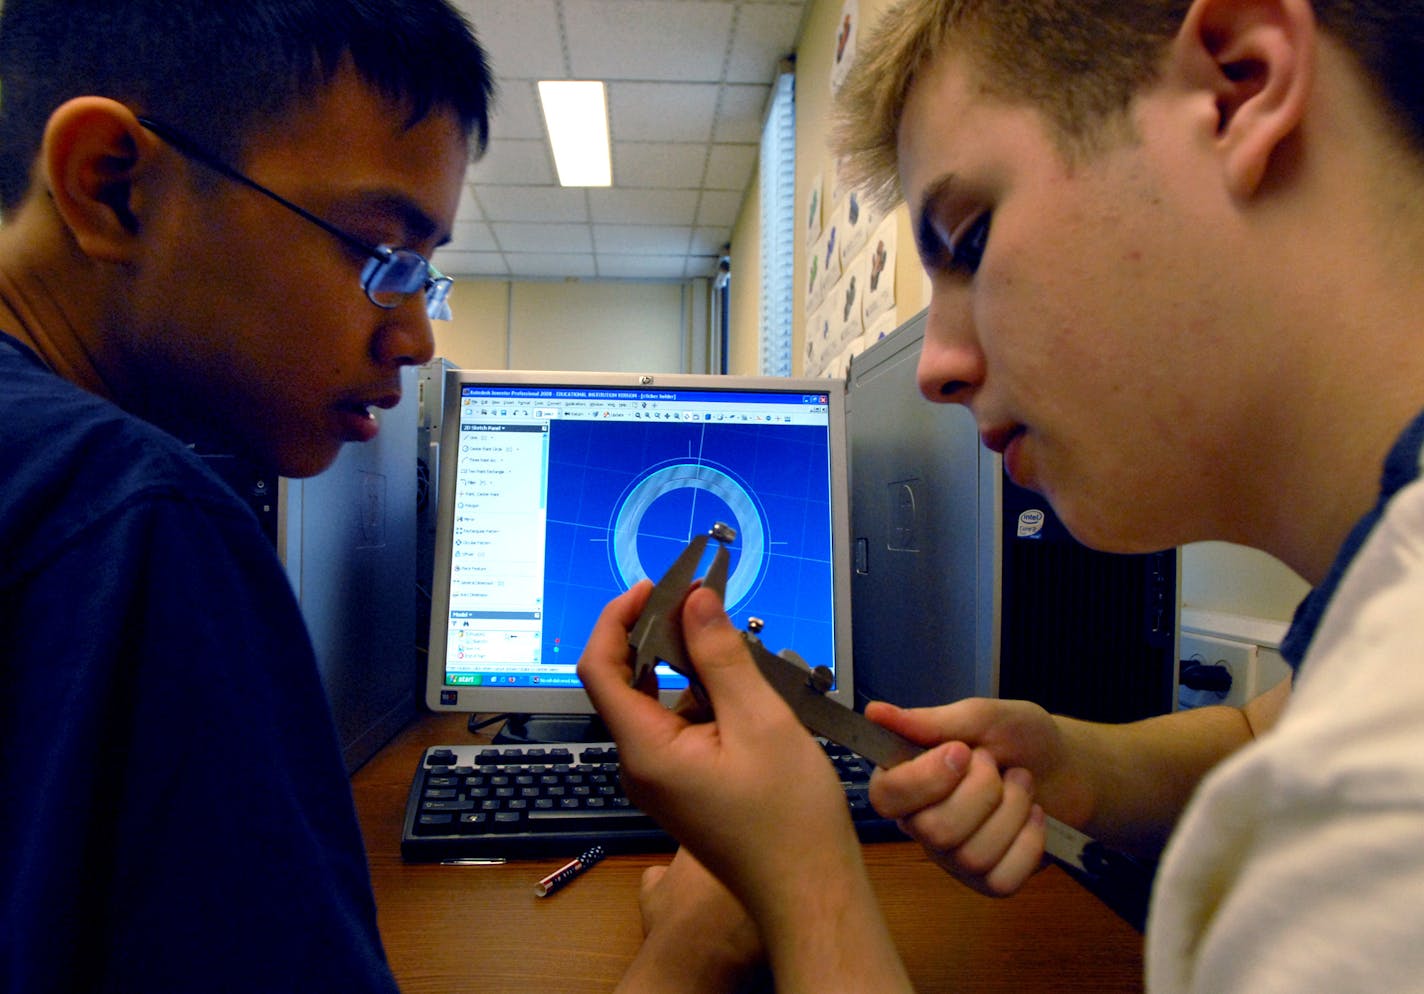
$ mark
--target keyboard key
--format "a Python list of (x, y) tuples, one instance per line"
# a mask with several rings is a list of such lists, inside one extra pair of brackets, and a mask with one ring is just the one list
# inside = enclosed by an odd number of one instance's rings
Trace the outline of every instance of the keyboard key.
[(640, 810), (632, 808), (620, 810), (609, 808), (592, 810), (587, 809), (559, 810), (550, 812), (536, 811), (529, 813), (530, 828), (539, 828), (566, 833), (585, 831), (589, 832), (624, 831), (632, 829), (653, 829), (658, 827), (653, 819)]
[(428, 755), (426, 761), (427, 765), (432, 766), (449, 766), (454, 764), (456, 760), (456, 756), (453, 750), (449, 749), (434, 749)]

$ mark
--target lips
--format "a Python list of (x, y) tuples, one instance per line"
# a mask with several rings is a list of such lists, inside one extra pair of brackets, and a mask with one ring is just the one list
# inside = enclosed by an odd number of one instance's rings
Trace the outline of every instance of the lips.
[(1003, 454), (1016, 437), (1022, 434), (1024, 430), (1022, 426), (1010, 426), (1006, 427), (980, 429), (981, 442), (985, 447), (998, 454)]
[(341, 435), (344, 441), (366, 442), (375, 438), (379, 431), (379, 424), (373, 412), (372, 408), (391, 409), (400, 402), (400, 393), (381, 395), (371, 399), (356, 399), (340, 401), (335, 406)]
[(1025, 428), (1019, 424), (1015, 426), (995, 428), (981, 430), (981, 439), (986, 448), (1002, 456), (1004, 470), (1012, 481), (1019, 486), (1032, 489), (1032, 485), (1026, 475), (1028, 468), (1025, 464), (1020, 442), (1025, 436)]

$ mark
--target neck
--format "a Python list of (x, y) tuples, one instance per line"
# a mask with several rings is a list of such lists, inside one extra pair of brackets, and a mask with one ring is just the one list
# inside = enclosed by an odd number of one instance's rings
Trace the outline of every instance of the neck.
[[(1402, 430), (1424, 409), (1424, 291), (1414, 279), (1371, 266), (1367, 257), (1362, 265), (1344, 265), (1315, 281), (1300, 279), (1290, 305), (1275, 302), (1286, 321), (1305, 333), (1289, 335), (1288, 346), (1271, 357), (1280, 363), (1273, 392), (1262, 409), (1250, 486), (1258, 487), (1250, 502), (1264, 516), (1251, 524), (1256, 535), (1242, 539), (1275, 555), (1313, 585), (1323, 580), (1351, 528), (1376, 503), (1383, 464)], [(1281, 259), (1281, 272), (1308, 272)], [(1358, 245), (1357, 261), (1370, 250)]]
[(1327, 37), (1321, 43), (1311, 109), (1290, 144), (1279, 147), (1271, 177), (1239, 212), (1251, 251), (1241, 254), (1241, 280), (1253, 289), (1233, 319), (1243, 331), (1241, 347), (1255, 373), (1245, 381), (1250, 397), (1239, 423), (1241, 458), (1232, 486), (1218, 494), (1217, 533), (1275, 555), (1312, 584), (1322, 582), (1353, 525), (1375, 505), (1384, 461), (1401, 431), (1424, 407), (1424, 285), (1418, 277), (1424, 258), (1424, 178), (1417, 151), (1358, 72), (1351, 57)]
[(58, 375), (93, 393), (112, 398), (116, 394), (115, 364), (105, 360), (106, 343), (87, 311), (87, 301), (95, 298), (95, 281), (103, 278), (63, 236), (68, 232), (46, 231), (34, 219), (35, 211), (42, 207), (31, 204), (0, 230), (0, 329), (27, 345)]

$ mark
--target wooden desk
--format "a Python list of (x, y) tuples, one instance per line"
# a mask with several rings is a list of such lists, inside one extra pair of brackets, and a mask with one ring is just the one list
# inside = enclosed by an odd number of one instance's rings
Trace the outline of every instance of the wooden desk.
[[(403, 863), (398, 851), (406, 797), (421, 750), (428, 745), (470, 741), (463, 715), (427, 715), (417, 720), (351, 778), (366, 841), (381, 930), (393, 970), (405, 992), (478, 992), (482, 994), (603, 994), (611, 989), (642, 940), (636, 899), (642, 870), (668, 855), (610, 857), (588, 874), (548, 899), (536, 898), (531, 887), (562, 860), (522, 861), (496, 866), (455, 867)], [(889, 924), (919, 992), (1079, 991), (1100, 994), (1141, 990), (1142, 937), (1056, 867), (1038, 874), (1024, 891), (1008, 901), (985, 898), (958, 884), (924, 858), (916, 844), (906, 842), (869, 844), (865, 857)]]

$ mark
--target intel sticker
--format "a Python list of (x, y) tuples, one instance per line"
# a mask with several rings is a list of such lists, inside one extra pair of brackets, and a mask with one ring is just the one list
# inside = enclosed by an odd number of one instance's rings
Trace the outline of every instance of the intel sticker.
[(1019, 515), (1017, 537), (1022, 538), (1034, 538), (1039, 537), (1045, 522), (1045, 513), (1038, 509), (1030, 509), (1024, 511)]

